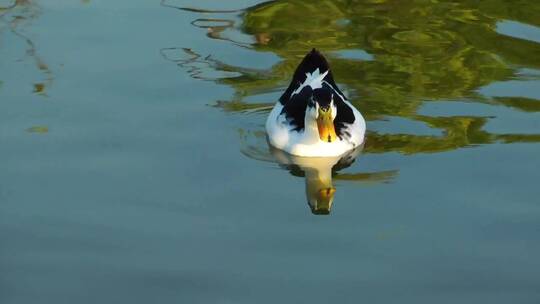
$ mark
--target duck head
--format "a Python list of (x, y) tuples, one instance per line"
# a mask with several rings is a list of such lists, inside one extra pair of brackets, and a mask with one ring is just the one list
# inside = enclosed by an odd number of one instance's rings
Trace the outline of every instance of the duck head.
[(330, 143), (334, 142), (337, 138), (334, 122), (337, 115), (337, 109), (334, 103), (332, 91), (326, 87), (322, 87), (314, 90), (309, 103), (308, 104), (308, 111), (306, 111), (307, 116), (306, 118), (316, 123), (317, 128), (320, 140), (326, 142)]

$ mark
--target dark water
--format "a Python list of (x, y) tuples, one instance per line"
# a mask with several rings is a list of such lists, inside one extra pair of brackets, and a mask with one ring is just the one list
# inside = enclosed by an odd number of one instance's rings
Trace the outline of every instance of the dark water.
[[(196, 1), (70, 1), (2, 0), (0, 14), (0, 303), (526, 303), (540, 303), (540, 4), (535, 1), (462, 1), (458, 4), (445, 1)], [(289, 160), (280, 165), (265, 143), (264, 122), (270, 107), (281, 93), (302, 56), (314, 46), (327, 55), (338, 83), (367, 119), (369, 133), (363, 150), (353, 163), (334, 167), (333, 184), (336, 190), (330, 215), (313, 215), (306, 201), (306, 167)]]

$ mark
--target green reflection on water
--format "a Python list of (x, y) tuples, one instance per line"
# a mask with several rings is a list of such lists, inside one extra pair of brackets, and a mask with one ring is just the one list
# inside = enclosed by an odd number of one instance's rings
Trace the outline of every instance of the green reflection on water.
[(32, 61), (36, 69), (41, 75), (38, 80), (33, 80), (33, 93), (43, 96), (47, 96), (46, 90), (52, 85), (54, 78), (53, 73), (46, 62), (41, 57), (38, 52), (37, 47), (33, 40), (25, 34), (23, 28), (31, 21), (39, 17), (41, 13), (41, 9), (35, 1), (29, 0), (14, 0), (10, 5), (4, 6), (0, 6), (0, 35), (4, 34), (3, 32), (5, 29), (16, 37), (25, 44), (25, 54), (21, 54), (20, 62), (28, 57)]
[[(402, 134), (398, 128), (389, 133), (369, 131), (363, 153), (399, 152), (405, 154), (442, 152), (468, 146), (493, 143), (540, 142), (540, 134), (494, 134), (483, 129), (492, 117), (471, 115), (451, 116), (434, 116), (420, 115), (419, 110), (425, 103), (454, 100), (502, 106), (528, 113), (538, 112), (540, 100), (515, 96), (509, 97), (485, 96), (478, 93), (478, 89), (496, 81), (500, 82), (512, 79), (525, 80), (518, 72), (521, 68), (540, 69), (540, 44), (496, 33), (497, 21), (510, 20), (536, 25), (540, 23), (540, 4), (524, 1), (464, 1), (457, 3), (438, 1), (290, 1), (263, 3), (244, 10), (237, 21), (233, 15), (228, 22), (222, 12), (214, 19), (206, 10), (204, 19), (198, 19), (192, 24), (206, 29), (209, 38), (229, 41), (258, 52), (273, 52), (282, 60), (268, 69), (253, 69), (228, 64), (211, 56), (202, 57), (193, 49), (183, 49), (190, 57), (180, 60), (170, 59), (187, 68), (193, 77), (215, 81), (229, 86), (236, 90), (231, 101), (219, 101), (216, 105), (230, 112), (267, 111), (274, 101), (255, 103), (246, 101), (247, 97), (279, 92), (286, 86), (296, 66), (307, 51), (314, 47), (322, 50), (328, 57), (337, 81), (345, 88), (350, 99), (369, 121), (398, 117), (418, 122), (437, 130), (441, 130), (442, 135)], [(343, 50), (361, 50), (370, 54), (373, 60), (364, 60), (336, 55)], [(248, 34), (254, 40), (250, 43), (238, 40), (236, 33)], [(206, 77), (209, 70), (219, 72), (218, 76)]]

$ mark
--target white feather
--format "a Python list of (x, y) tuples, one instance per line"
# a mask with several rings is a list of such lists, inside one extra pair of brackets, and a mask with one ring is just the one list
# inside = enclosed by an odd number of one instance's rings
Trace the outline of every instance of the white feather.
[(325, 76), (327, 75), (328, 71), (327, 71), (322, 74), (321, 75), (318, 67), (314, 72), (310, 73), (306, 73), (306, 80), (294, 91), (293, 92), (290, 97), (292, 98), (292, 97), (300, 92), (301, 92), (304, 87), (309, 86), (314, 90), (322, 87), (322, 83)]

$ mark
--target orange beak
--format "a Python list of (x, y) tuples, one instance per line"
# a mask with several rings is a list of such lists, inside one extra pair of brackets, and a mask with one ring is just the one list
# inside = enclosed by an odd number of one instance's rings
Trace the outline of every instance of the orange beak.
[(334, 126), (330, 108), (327, 109), (319, 108), (318, 113), (317, 123), (320, 139), (325, 142), (333, 142), (337, 137)]

